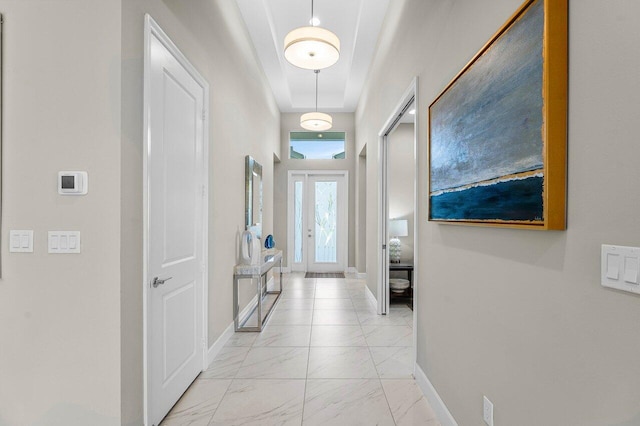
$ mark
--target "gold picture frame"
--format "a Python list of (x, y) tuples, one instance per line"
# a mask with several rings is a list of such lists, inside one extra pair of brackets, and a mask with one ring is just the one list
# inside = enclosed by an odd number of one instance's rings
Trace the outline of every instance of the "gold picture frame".
[(429, 221), (454, 224), (547, 230), (566, 230), (567, 89), (567, 0), (527, 0), (442, 91), (429, 108)]

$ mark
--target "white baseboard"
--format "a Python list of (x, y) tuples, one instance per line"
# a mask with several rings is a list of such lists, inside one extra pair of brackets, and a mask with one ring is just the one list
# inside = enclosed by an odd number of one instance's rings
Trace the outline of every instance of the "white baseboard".
[(232, 321), (218, 339), (214, 343), (213, 345), (209, 347), (207, 357), (207, 365), (210, 365), (227, 342), (234, 333), (234, 322)]
[(357, 279), (367, 279), (367, 273), (359, 273), (358, 271), (357, 275)]
[(346, 273), (353, 274), (357, 274), (358, 272), (356, 268), (354, 267), (348, 267), (345, 272)]
[(422, 392), (435, 412), (439, 422), (443, 426), (458, 426), (456, 421), (438, 394), (434, 387), (418, 364), (416, 362), (414, 370), (414, 374), (416, 381)]
[[(207, 356), (208, 364), (210, 365), (223, 347), (234, 333), (235, 331), (234, 322), (232, 321), (221, 335), (212, 346), (209, 347)], [(239, 318), (245, 318), (257, 304), (257, 294), (247, 305), (240, 313)], [(273, 281), (273, 277), (270, 281)]]
[(375, 296), (371, 291), (367, 285), (365, 285), (366, 291), (367, 296), (370, 301), (376, 306), (378, 306), (378, 304), (377, 300)]

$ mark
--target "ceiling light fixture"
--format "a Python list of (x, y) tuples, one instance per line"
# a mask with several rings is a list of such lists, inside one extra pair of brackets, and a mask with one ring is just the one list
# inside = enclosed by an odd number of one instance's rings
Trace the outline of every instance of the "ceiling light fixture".
[(301, 127), (307, 130), (316, 131), (323, 131), (331, 129), (332, 125), (332, 119), (331, 115), (323, 113), (317, 111), (318, 109), (318, 75), (321, 70), (314, 70), (316, 78), (315, 105), (315, 112), (305, 113), (300, 118), (300, 123)]
[(315, 26), (319, 26), (320, 24), (320, 19), (314, 16), (309, 22), (310, 25)]
[(338, 61), (340, 53), (340, 42), (338, 37), (332, 32), (326, 29), (316, 26), (314, 14), (314, 2), (311, 0), (311, 26), (299, 27), (289, 32), (285, 38), (284, 43), (284, 55), (288, 62), (300, 68), (314, 70), (324, 69), (334, 64)]

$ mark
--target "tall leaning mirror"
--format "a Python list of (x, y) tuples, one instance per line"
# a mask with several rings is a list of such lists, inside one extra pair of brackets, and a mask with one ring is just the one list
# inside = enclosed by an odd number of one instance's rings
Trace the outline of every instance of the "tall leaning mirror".
[(260, 239), (262, 232), (262, 168), (261, 164), (257, 162), (250, 156), (245, 156), (245, 229), (253, 231)]

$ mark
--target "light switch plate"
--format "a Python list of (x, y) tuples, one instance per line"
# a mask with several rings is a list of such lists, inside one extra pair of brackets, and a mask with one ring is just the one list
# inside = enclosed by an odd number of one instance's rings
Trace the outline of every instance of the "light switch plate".
[(494, 410), (493, 403), (485, 396), (483, 396), (483, 419), (485, 423), (489, 426), (494, 426), (493, 411)]
[(80, 253), (81, 240), (80, 239), (80, 231), (48, 231), (48, 253), (57, 254), (65, 254)]
[(9, 251), (12, 252), (33, 253), (33, 230), (10, 230), (9, 247)]
[(639, 294), (640, 294), (640, 248), (636, 247), (632, 247), (608, 245), (602, 245), (601, 256), (601, 282), (602, 286)]

